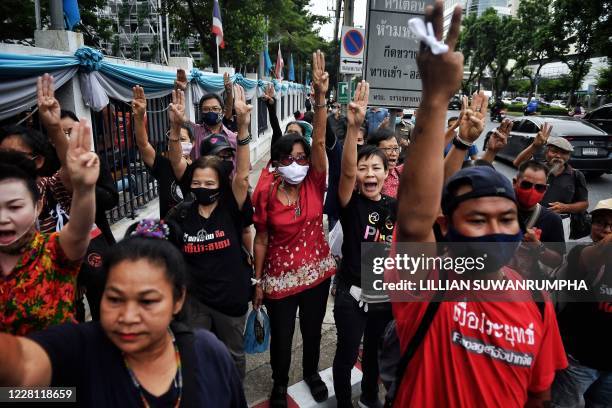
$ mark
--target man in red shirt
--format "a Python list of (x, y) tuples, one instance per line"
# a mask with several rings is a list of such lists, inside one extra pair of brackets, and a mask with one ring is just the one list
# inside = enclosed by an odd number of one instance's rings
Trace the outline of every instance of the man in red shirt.
[[(549, 389), (557, 370), (564, 368), (567, 364), (552, 304), (547, 302), (541, 312), (530, 295), (514, 302), (489, 302), (445, 301), (440, 304), (403, 374), (394, 401), (394, 407), (503, 407), (544, 406), (550, 399)], [(419, 116), (403, 171), (402, 184), (399, 190), (396, 242), (435, 243), (432, 227), (437, 219), (446, 242), (457, 242), (474, 249), (476, 242), (487, 242), (497, 250), (489, 252), (485, 270), (478, 278), (485, 280), (521, 280), (517, 273), (502, 266), (509, 261), (522, 237), (515, 194), (510, 181), (490, 167), (475, 167), (463, 169), (451, 177), (443, 188), (444, 167), (441, 153), (444, 148), (444, 127), (447, 102), (459, 87), (463, 73), (463, 55), (458, 52), (453, 52), (460, 29), (461, 7), (456, 7), (446, 42), (450, 51), (436, 55), (422, 43), (417, 59), (422, 81), (422, 98), (419, 109)], [(393, 302), (393, 310), (402, 353), (406, 351), (416, 333), (428, 309), (429, 302)], [(427, 7), (425, 22), (432, 22), (437, 38), (442, 39), (443, 1), (436, 1), (435, 8)], [(480, 122), (487, 104), (485, 99), (480, 106), (474, 106), (466, 112), (468, 124)], [(421, 278), (430, 271), (418, 270), (411, 278)], [(469, 131), (480, 132), (482, 127), (472, 126)], [(444, 216), (438, 217), (441, 202)], [(387, 272), (386, 281), (393, 275)]]

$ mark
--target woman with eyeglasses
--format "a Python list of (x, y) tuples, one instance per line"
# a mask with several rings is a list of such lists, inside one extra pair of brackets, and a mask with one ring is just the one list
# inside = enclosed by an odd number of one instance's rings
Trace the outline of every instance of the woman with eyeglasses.
[(254, 222), (256, 229), (255, 245), (256, 285), (253, 307), (258, 308), (264, 302), (270, 318), (271, 332), (271, 362), (274, 384), (270, 400), (270, 407), (286, 407), (292, 344), (297, 309), (299, 309), (300, 330), (303, 338), (303, 376), (317, 402), (327, 400), (328, 390), (318, 373), (322, 323), (325, 313), (331, 277), (335, 272), (336, 265), (324, 236), (323, 225), (323, 200), (326, 188), (327, 159), (325, 150), (326, 116), (325, 95), (328, 89), (329, 79), (323, 54), (319, 51), (313, 55), (313, 83), (315, 91), (315, 117), (312, 148), (300, 134), (290, 133), (283, 136), (274, 144), (271, 153), (271, 168), (264, 169), (253, 195), (255, 210)]
[(387, 158), (388, 166), (388, 173), (383, 186), (382, 194), (386, 195), (393, 198), (397, 197), (398, 188), (401, 174), (402, 174), (403, 164), (398, 165), (401, 149), (396, 136), (392, 130), (383, 127), (368, 135), (367, 144), (376, 146), (384, 152)]

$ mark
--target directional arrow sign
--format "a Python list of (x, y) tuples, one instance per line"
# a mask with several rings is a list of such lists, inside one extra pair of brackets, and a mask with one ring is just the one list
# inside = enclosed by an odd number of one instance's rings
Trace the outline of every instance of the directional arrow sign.
[(342, 104), (348, 104), (350, 99), (348, 84), (348, 82), (339, 82), (338, 85), (338, 96), (337, 101)]
[(342, 63), (347, 64), (355, 64), (362, 65), (363, 63), (363, 61), (361, 60), (350, 60), (344, 59), (343, 58)]

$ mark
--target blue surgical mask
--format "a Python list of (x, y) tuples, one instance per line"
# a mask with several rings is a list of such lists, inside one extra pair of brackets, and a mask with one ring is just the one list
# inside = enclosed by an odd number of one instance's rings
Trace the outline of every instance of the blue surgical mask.
[(209, 112), (207, 112), (202, 114), (201, 118), (201, 122), (209, 126), (214, 126), (221, 122), (223, 117), (223, 113)]
[(456, 257), (470, 257), (474, 258), (481, 257), (486, 253), (484, 273), (489, 273), (498, 271), (501, 267), (508, 264), (513, 257), (517, 249), (523, 238), (522, 230), (515, 234), (490, 234), (477, 237), (468, 237), (457, 231), (454, 227), (450, 226), (448, 232), (445, 237), (445, 242), (456, 243), (451, 249), (451, 256)]

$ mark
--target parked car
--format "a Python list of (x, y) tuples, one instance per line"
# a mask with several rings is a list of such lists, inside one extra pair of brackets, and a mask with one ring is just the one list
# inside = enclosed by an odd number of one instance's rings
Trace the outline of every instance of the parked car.
[(551, 101), (550, 105), (553, 106), (562, 108), (566, 108), (566, 102), (562, 100), (555, 100)]
[(511, 102), (514, 103), (527, 104), (528, 102), (528, 98), (524, 97), (517, 97)]
[[(574, 149), (570, 158), (570, 163), (573, 167), (583, 171), (591, 177), (596, 177), (606, 173), (612, 173), (612, 134), (601, 129), (585, 121), (571, 117), (555, 116), (526, 116), (513, 119), (513, 126), (506, 147), (498, 153), (497, 158), (506, 161), (512, 162), (520, 152), (532, 143), (534, 138), (546, 121), (552, 126), (551, 136), (565, 137), (572, 145)], [(544, 150), (543, 148), (534, 155), (536, 160), (544, 160)], [(491, 133), (491, 130), (486, 136), (484, 144), (485, 148)]]
[(603, 130), (609, 134), (612, 134), (612, 103), (606, 104), (589, 112), (584, 116), (583, 120), (595, 125)]
[(449, 102), (448, 107), (449, 110), (460, 110), (461, 108), (461, 99), (457, 96), (453, 96)]
[(512, 100), (509, 98), (503, 98), (502, 101), (504, 104), (508, 105), (512, 104)]

